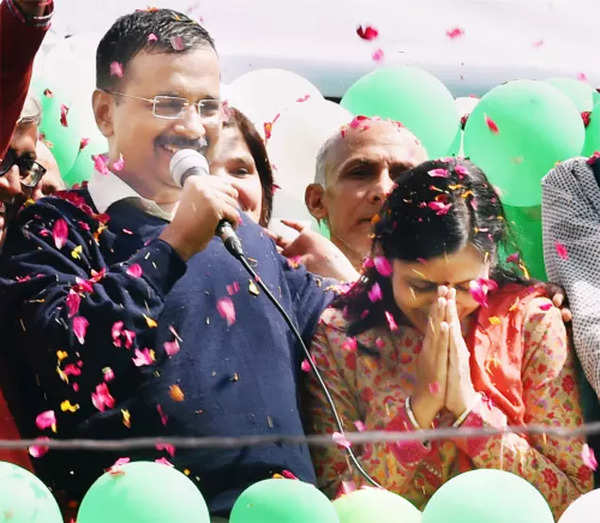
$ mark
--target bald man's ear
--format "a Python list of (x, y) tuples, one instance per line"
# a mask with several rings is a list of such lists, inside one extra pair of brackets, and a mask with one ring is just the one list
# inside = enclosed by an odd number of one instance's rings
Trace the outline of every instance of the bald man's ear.
[(305, 203), (310, 213), (315, 219), (320, 220), (327, 218), (328, 214), (327, 208), (324, 201), (324, 189), (322, 185), (317, 183), (312, 183), (305, 189)]
[(115, 101), (113, 95), (101, 90), (96, 89), (93, 94), (92, 99), (93, 109), (97, 125), (102, 134), (107, 138), (113, 135), (114, 131), (113, 119), (114, 117), (114, 109)]

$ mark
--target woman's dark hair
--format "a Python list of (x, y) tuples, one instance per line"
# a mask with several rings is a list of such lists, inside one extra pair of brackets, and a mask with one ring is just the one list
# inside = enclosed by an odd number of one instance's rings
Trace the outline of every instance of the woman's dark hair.
[[(470, 161), (462, 159), (445, 159), (425, 162), (400, 175), (396, 180), (396, 186), (384, 204), (375, 226), (372, 256), (385, 256), (388, 260), (398, 259), (409, 262), (415, 262), (457, 252), (470, 243), (491, 261), (491, 277), (500, 285), (511, 282), (525, 284), (529, 283), (514, 264), (507, 264), (498, 253), (508, 254), (517, 250), (512, 239), (501, 202), (482, 170)], [(334, 306), (345, 311), (345, 315), (350, 322), (349, 335), (355, 335), (375, 326), (385, 324), (385, 307), (399, 320), (404, 317), (395, 304), (390, 278), (382, 276), (374, 265), (366, 268), (360, 280), (345, 294), (334, 301)], [(383, 299), (373, 304), (368, 298), (368, 292), (377, 281), (382, 291)]]
[(96, 88), (108, 90), (116, 89), (122, 80), (116, 75), (111, 74), (111, 63), (118, 62), (126, 73), (128, 63), (142, 50), (152, 53), (171, 53), (184, 52), (206, 46), (215, 50), (214, 42), (208, 32), (200, 25), (186, 15), (170, 9), (151, 9), (139, 10), (117, 19), (99, 43), (96, 54)]
[(264, 227), (268, 226), (272, 214), (273, 194), (273, 173), (264, 142), (254, 126), (246, 116), (237, 109), (233, 107), (228, 107), (226, 111), (227, 115), (223, 122), (224, 127), (237, 127), (239, 130), (247, 146), (254, 161), (259, 176), (262, 189), (262, 207), (259, 224)]

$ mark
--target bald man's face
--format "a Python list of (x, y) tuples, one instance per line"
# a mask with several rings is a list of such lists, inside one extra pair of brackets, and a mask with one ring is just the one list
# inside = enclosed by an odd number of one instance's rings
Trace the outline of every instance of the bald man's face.
[(340, 136), (330, 149), (325, 159), (326, 188), (323, 194), (323, 210), (330, 227), (332, 241), (353, 261), (361, 259), (368, 254), (370, 249), (372, 228), (371, 221), (375, 214), (379, 212), (387, 194), (392, 190), (395, 178), (405, 171), (427, 160), (426, 152), (420, 143), (409, 131), (390, 122), (366, 120), (355, 129), (347, 129), (344, 136)]

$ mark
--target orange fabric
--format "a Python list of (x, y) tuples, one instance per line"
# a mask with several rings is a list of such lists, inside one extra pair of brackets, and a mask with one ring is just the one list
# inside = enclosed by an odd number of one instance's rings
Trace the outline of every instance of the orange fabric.
[(528, 303), (532, 300), (545, 294), (540, 287), (524, 287), (514, 284), (509, 284), (488, 295), (488, 307), (480, 307), (476, 324), (465, 341), (471, 351), (471, 376), (475, 390), (484, 392), (507, 417), (509, 424), (517, 425), (524, 424), (525, 408), (523, 397), (523, 383), (521, 373), (521, 360), (524, 353), (522, 332)]
[[(3, 394), (1, 386), (0, 388), (0, 439), (20, 439), (20, 435)], [(29, 456), (25, 450), (14, 450), (0, 449), (0, 461), (6, 461), (18, 465), (31, 471), (33, 470)]]

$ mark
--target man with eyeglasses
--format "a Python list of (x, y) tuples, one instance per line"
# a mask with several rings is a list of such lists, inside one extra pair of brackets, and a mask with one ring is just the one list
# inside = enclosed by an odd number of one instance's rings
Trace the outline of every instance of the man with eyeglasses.
[[(46, 198), (22, 210), (8, 236), (0, 272), (0, 314), (11, 319), (3, 348), (23, 382), (16, 395), (24, 402), (18, 426), (26, 436), (121, 438), (137, 436), (190, 436), (303, 435), (297, 391), (303, 354), (283, 319), (213, 233), (221, 218), (236, 224), (249, 261), (288, 312), (305, 340), (310, 341), (319, 316), (332, 297), (325, 283), (300, 267), (292, 267), (254, 220), (238, 211), (235, 189), (220, 176), (189, 177), (181, 189), (172, 179), (168, 163), (179, 148), (195, 148), (211, 160), (221, 125), (219, 105), (220, 70), (216, 51), (208, 32), (185, 15), (167, 9), (147, 9), (117, 19), (97, 49), (97, 88), (92, 97), (97, 124), (110, 145), (107, 159), (96, 158), (99, 171), (84, 190), (61, 193), (59, 198)], [(307, 482), (315, 479), (307, 445), (269, 444), (239, 449), (153, 449), (126, 452), (131, 459), (167, 459), (192, 479), (204, 495), (212, 515), (227, 516), (238, 494), (250, 484), (288, 470)], [(50, 451), (35, 461), (36, 471), (56, 491), (80, 499), (92, 482), (124, 453), (118, 452)], [(56, 420), (51, 426), (39, 421), (39, 413)]]

